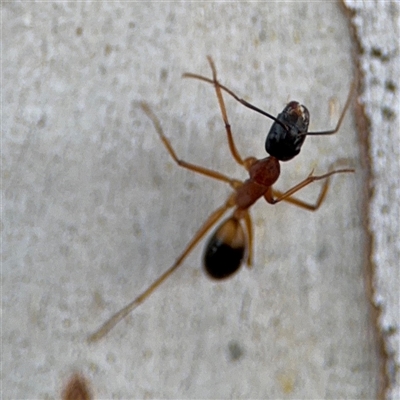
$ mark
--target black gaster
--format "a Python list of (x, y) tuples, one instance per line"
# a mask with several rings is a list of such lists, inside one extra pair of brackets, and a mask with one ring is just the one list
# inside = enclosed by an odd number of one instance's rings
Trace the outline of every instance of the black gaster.
[(238, 219), (234, 217), (232, 217), (221, 223), (209, 240), (205, 249), (204, 258), (204, 266), (207, 273), (211, 278), (218, 279), (223, 279), (232, 275), (240, 268), (246, 249), (246, 238), (242, 227)]

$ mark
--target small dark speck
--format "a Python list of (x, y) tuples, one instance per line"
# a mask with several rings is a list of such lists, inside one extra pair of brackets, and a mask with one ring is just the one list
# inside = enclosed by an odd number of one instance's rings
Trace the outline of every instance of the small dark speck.
[(371, 55), (372, 56), (376, 58), (380, 58), (382, 55), (382, 53), (380, 49), (376, 48), (372, 48), (370, 53)]
[(332, 351), (328, 351), (325, 357), (324, 362), (324, 367), (326, 368), (330, 368), (335, 365), (336, 360), (335, 359), (335, 355)]
[(59, 249), (61, 255), (65, 257), (68, 257), (70, 254), (70, 247), (67, 245), (61, 245)]
[(370, 52), (370, 54), (372, 57), (380, 59), (383, 63), (384, 62), (388, 61), (390, 57), (386, 54), (383, 54), (380, 48), (373, 47)]
[(135, 28), (135, 23), (133, 22), (129, 22), (128, 27), (132, 29)]
[(320, 261), (324, 261), (328, 256), (328, 250), (326, 246), (322, 246), (319, 250), (317, 254), (317, 259)]
[(167, 69), (163, 68), (162, 68), (160, 73), (160, 77), (161, 81), (165, 82), (168, 76), (168, 72)]
[(381, 212), (382, 214), (386, 214), (387, 215), (389, 213), (390, 209), (391, 208), (387, 205), (383, 205), (381, 208)]
[(111, 45), (110, 44), (106, 44), (106, 45), (104, 49), (104, 54), (107, 56), (111, 53), (112, 49)]
[(383, 107), (382, 110), (383, 117), (387, 120), (392, 121), (395, 117), (395, 111), (394, 111), (388, 107)]
[(105, 69), (104, 65), (100, 65), (99, 68), (99, 72), (101, 75), (105, 75), (107, 72), (106, 67)]
[(170, 22), (175, 22), (176, 17), (174, 13), (171, 12), (167, 17), (167, 20)]
[(163, 181), (163, 177), (162, 179), (161, 175), (157, 174), (156, 176), (155, 174), (152, 180), (153, 184), (155, 187), (159, 187), (162, 183)]
[(397, 328), (394, 326), (389, 326), (385, 329), (384, 333), (388, 336), (391, 336), (397, 333)]
[(77, 27), (76, 30), (76, 34), (77, 36), (81, 36), (83, 32), (83, 29), (81, 27)]
[(45, 114), (43, 114), (40, 118), (38, 122), (37, 123), (37, 127), (39, 128), (43, 128), (46, 124), (46, 122), (47, 118)]
[(236, 361), (243, 357), (244, 352), (241, 346), (235, 341), (231, 341), (228, 345), (229, 357), (231, 361)]
[(396, 82), (390, 81), (386, 81), (385, 85), (386, 89), (393, 93), (396, 92), (397, 88), (396, 84), (394, 83)]
[(277, 326), (278, 328), (281, 324), (281, 322), (279, 318), (277, 317), (273, 317), (271, 320), (271, 325), (276, 328)]
[(184, 186), (188, 191), (192, 191), (196, 189), (197, 187), (197, 185), (192, 182), (186, 181), (184, 182)]
[(261, 30), (259, 34), (259, 38), (260, 42), (265, 42), (267, 37), (266, 32), (263, 30)]
[(371, 82), (371, 84), (376, 86), (380, 86), (380, 81), (375, 77), (373, 77), (370, 82)]

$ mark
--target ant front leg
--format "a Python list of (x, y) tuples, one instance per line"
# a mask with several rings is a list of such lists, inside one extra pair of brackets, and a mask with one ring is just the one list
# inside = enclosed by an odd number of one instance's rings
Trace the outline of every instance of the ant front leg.
[(225, 105), (224, 100), (222, 95), (221, 86), (217, 79), (217, 74), (215, 65), (211, 57), (207, 55), (207, 58), (211, 68), (213, 77), (213, 83), (215, 88), (218, 101), (220, 109), (225, 126), (229, 147), (232, 155), (236, 162), (240, 165), (244, 165), (244, 162), (237, 149), (232, 136), (231, 127), (228, 119)]
[(231, 127), (228, 119), (224, 100), (222, 94), (222, 90), (223, 90), (235, 98), (235, 99), (243, 104), (247, 102), (241, 99), (236, 95), (229, 89), (220, 83), (217, 78), (217, 74), (215, 65), (211, 57), (207, 55), (207, 58), (211, 68), (213, 76), (213, 79), (210, 79), (197, 74), (189, 73), (184, 73), (182, 76), (185, 78), (192, 78), (196, 79), (212, 84), (215, 88), (218, 101), (220, 109), (225, 126), (229, 148), (232, 156), (239, 165), (243, 165), (247, 170), (247, 165), (246, 160), (243, 160), (238, 151), (234, 142), (233, 136), (231, 131)]
[[(323, 175), (317, 176), (313, 176), (312, 173), (305, 179), (301, 182), (287, 191), (283, 193), (279, 191), (275, 190), (271, 187), (264, 196), (266, 201), (271, 204), (275, 204), (281, 201), (286, 201), (297, 206), (308, 210), (313, 211), (317, 210), (321, 205), (325, 199), (329, 186), (329, 180), (330, 176), (340, 173), (349, 173), (354, 172), (354, 169), (341, 169), (331, 171)], [(303, 201), (292, 196), (292, 195), (308, 185), (313, 182), (321, 179), (326, 179), (324, 184), (317, 200), (314, 205)]]

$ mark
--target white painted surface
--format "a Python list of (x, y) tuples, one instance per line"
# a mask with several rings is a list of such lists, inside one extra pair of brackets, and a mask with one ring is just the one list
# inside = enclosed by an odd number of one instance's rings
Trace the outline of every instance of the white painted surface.
[[(325, 205), (315, 214), (284, 204), (273, 207), (261, 202), (253, 208), (255, 227), (255, 265), (251, 271), (245, 269), (228, 281), (217, 284), (206, 279), (201, 271), (201, 244), (180, 269), (157, 293), (110, 333), (103, 341), (89, 346), (85, 340), (104, 320), (138, 294), (171, 264), (209, 213), (224, 201), (230, 188), (177, 168), (166, 154), (150, 122), (137, 107), (137, 101), (146, 100), (158, 115), (178, 154), (183, 158), (245, 179), (244, 173), (231, 162), (213, 88), (203, 83), (179, 78), (186, 71), (210, 75), (205, 55), (213, 55), (222, 82), (256, 105), (276, 115), (290, 99), (300, 100), (311, 110), (311, 130), (334, 127), (352, 80), (351, 47), (345, 18), (336, 4), (178, 3), (72, 3), (16, 4), (3, 4), (3, 100), (3, 182), (4, 186), (3, 309), (4, 398), (55, 398), (62, 382), (72, 370), (80, 370), (92, 381), (97, 398), (369, 398), (376, 394), (378, 371), (374, 338), (364, 286), (365, 241), (360, 208), (364, 173), (360, 160), (358, 139), (350, 112), (339, 134), (328, 138), (308, 138), (300, 157), (284, 165), (277, 189), (286, 189), (299, 182), (314, 168), (316, 173), (324, 173), (337, 158), (356, 169), (356, 174), (334, 177)], [(228, 98), (228, 113), (241, 154), (264, 157), (264, 139), (271, 123)], [(318, 195), (318, 184), (298, 196), (311, 201)]]
[(389, 356), (386, 366), (391, 388), (387, 393), (387, 398), (400, 399), (400, 297), (399, 293), (400, 281), (399, 265), (400, 253), (400, 242), (399, 238), (400, 226), (399, 200), (400, 196), (400, 118), (399, 83), (400, 70), (399, 47), (400, 9), (399, 2), (387, 2), (383, 1), (363, 2), (345, 0), (355, 14), (352, 20), (357, 38), (363, 51), (360, 57), (360, 66), (363, 76), (363, 89), (361, 98), (369, 124), (369, 154), (371, 173), (371, 194), (369, 212), (369, 229), (373, 238), (371, 260), (374, 267), (374, 303), (382, 310), (379, 322), (386, 344), (386, 350)]

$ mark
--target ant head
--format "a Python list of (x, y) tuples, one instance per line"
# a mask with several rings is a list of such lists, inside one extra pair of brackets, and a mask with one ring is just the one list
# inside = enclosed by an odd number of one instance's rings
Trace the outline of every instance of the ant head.
[(267, 136), (265, 146), (267, 153), (281, 161), (287, 161), (295, 157), (300, 151), (306, 137), (309, 124), (309, 112), (306, 107), (295, 101), (290, 101), (283, 110), (277, 117), (270, 130)]

